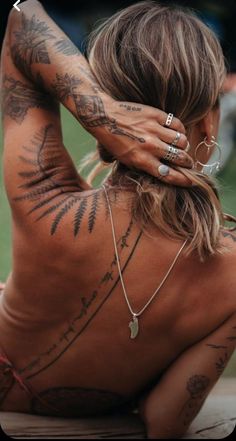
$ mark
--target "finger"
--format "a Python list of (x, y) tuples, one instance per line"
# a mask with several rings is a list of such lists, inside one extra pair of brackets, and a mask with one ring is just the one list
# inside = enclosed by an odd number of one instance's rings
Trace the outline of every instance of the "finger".
[(177, 165), (188, 168), (192, 168), (194, 164), (192, 158), (184, 151), (175, 147), (176, 153), (169, 158), (168, 155), (170, 145), (166, 144), (163, 142), (159, 140), (157, 144), (152, 147), (149, 148), (149, 151), (154, 155), (160, 159), (168, 160), (168, 163)]
[(158, 137), (163, 141), (167, 143), (182, 149), (184, 150), (187, 148), (188, 144), (188, 140), (186, 136), (182, 133), (178, 131), (170, 129), (160, 126), (158, 129)]
[[(186, 134), (186, 130), (182, 122), (177, 118), (173, 116), (172, 120), (170, 124), (169, 126), (168, 124), (168, 128), (174, 130), (178, 131), (181, 133)], [(161, 121), (158, 121), (161, 125), (165, 127), (167, 120), (169, 114), (165, 113), (166, 112), (158, 111), (162, 113), (161, 114), (159, 117), (161, 118)]]
[(169, 167), (169, 174), (166, 176), (161, 175), (159, 171), (159, 167), (163, 164), (157, 159), (151, 155), (142, 153), (138, 155), (132, 165), (136, 168), (145, 172), (157, 178), (165, 183), (172, 185), (180, 186), (185, 187), (189, 187), (193, 185), (190, 179), (189, 179), (180, 172), (176, 170)]

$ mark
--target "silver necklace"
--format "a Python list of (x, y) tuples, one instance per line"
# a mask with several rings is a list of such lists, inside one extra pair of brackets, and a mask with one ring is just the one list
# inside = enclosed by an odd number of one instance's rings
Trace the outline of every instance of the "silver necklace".
[(104, 190), (108, 206), (110, 217), (112, 232), (113, 239), (115, 252), (119, 275), (124, 295), (127, 305), (132, 316), (132, 320), (129, 322), (129, 326), (131, 333), (130, 338), (135, 339), (139, 332), (139, 321), (138, 317), (143, 313), (154, 299), (160, 290), (170, 274), (176, 263), (181, 253), (187, 242), (187, 238), (178, 252), (163, 279), (151, 297), (141, 310), (135, 313), (132, 308), (129, 301), (123, 279), (117, 247), (116, 243), (116, 239), (114, 226), (114, 222), (112, 213), (111, 206), (108, 195), (105, 185), (102, 186)]

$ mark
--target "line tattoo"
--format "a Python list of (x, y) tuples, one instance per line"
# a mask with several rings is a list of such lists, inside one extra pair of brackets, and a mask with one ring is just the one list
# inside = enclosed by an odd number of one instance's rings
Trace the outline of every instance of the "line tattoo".
[(206, 396), (206, 392), (209, 386), (210, 382), (209, 378), (204, 375), (193, 375), (187, 380), (186, 388), (190, 396), (190, 397), (186, 402), (182, 408), (179, 415), (183, 417), (183, 422), (184, 426), (188, 426), (198, 413), (200, 410), (205, 400)]
[(50, 64), (50, 61), (46, 46), (46, 41), (51, 40), (56, 38), (49, 27), (45, 22), (41, 21), (34, 15), (29, 19), (22, 12), (21, 17), (22, 17), (20, 30), (14, 31), (15, 40), (15, 44), (12, 45), (11, 50), (12, 57), (15, 64), (19, 69), (20, 71), (24, 72), (27, 77), (30, 73), (30, 68), (32, 64), (37, 63), (46, 64)]
[[(86, 329), (105, 303), (111, 296), (120, 280), (118, 275), (115, 281), (112, 281), (110, 286), (98, 305), (94, 305), (95, 307), (89, 314), (89, 310), (93, 305), (98, 296), (101, 284), (99, 284), (98, 288), (93, 291), (89, 299), (82, 296), (80, 309), (76, 316), (71, 320), (68, 328), (59, 336), (58, 341), (51, 344), (50, 348), (40, 354), (26, 366), (18, 370), (20, 374), (28, 372), (26, 379), (29, 380), (49, 368), (57, 362), (77, 340), (82, 333)], [(122, 273), (124, 272), (130, 261), (142, 236), (142, 230), (137, 236), (122, 269)], [(83, 319), (86, 318), (86, 321)]]
[(6, 115), (10, 117), (19, 124), (23, 122), (26, 116), (29, 109), (34, 108), (40, 108), (52, 111), (56, 111), (56, 107), (53, 105), (52, 100), (49, 100), (47, 96), (34, 88), (27, 85), (18, 80), (16, 80), (12, 77), (5, 75), (3, 79), (2, 107), (3, 111), (3, 115)]
[(74, 103), (77, 116), (80, 121), (85, 128), (93, 128), (103, 126), (107, 126), (109, 131), (113, 134), (128, 137), (141, 143), (145, 142), (144, 138), (138, 137), (124, 130), (118, 126), (115, 119), (109, 118), (106, 114), (102, 98), (96, 95), (81, 95), (79, 92), (78, 87), (82, 82), (80, 79), (72, 75), (66, 74), (64, 75), (56, 74), (56, 79), (52, 82), (52, 88), (56, 95), (62, 102), (70, 98)]

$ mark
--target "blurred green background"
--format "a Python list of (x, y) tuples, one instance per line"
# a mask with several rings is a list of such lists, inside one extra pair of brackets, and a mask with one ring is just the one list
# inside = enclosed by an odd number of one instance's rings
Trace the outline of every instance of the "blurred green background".
[[(77, 122), (69, 113), (69, 112), (62, 107), (62, 117), (64, 142), (74, 161), (78, 165), (81, 158), (95, 147), (95, 141)], [(11, 224), (10, 213), (7, 200), (4, 192), (2, 172), (2, 166), (1, 164), (0, 177), (0, 262), (0, 281), (5, 281), (11, 267)], [(220, 192), (223, 206), (225, 212), (232, 214), (236, 216), (236, 149), (235, 149), (228, 162), (226, 167), (218, 176), (221, 189)], [(226, 376), (236, 376), (236, 353), (227, 368), (224, 374)], [(2, 165), (2, 141), (0, 147), (0, 159)], [(0, 136), (1, 134), (1, 126), (0, 128)]]

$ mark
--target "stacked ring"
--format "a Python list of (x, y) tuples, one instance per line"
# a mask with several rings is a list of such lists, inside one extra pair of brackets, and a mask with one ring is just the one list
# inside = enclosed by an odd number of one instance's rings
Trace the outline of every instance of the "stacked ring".
[(166, 121), (164, 125), (169, 127), (171, 125), (174, 115), (171, 113), (170, 112), (167, 116), (167, 117)]
[(169, 161), (173, 161), (173, 160), (178, 158), (179, 154), (179, 150), (176, 148), (170, 145), (168, 146), (168, 150), (166, 154), (163, 158), (165, 160)]
[(177, 131), (176, 134), (176, 136), (173, 142), (172, 141), (172, 146), (176, 146), (179, 140), (180, 140), (181, 134), (181, 133)]

